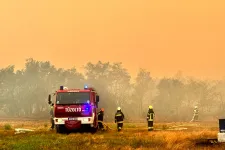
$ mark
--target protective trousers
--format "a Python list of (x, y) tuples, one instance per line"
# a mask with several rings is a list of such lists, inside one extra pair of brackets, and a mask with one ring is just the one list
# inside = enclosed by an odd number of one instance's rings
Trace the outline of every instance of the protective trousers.
[(51, 127), (53, 130), (54, 126), (54, 121), (53, 117), (50, 118), (51, 122)]
[(99, 129), (103, 129), (104, 127), (102, 121), (98, 121), (98, 123)]
[(194, 114), (194, 119), (192, 120), (197, 121), (198, 121), (198, 114)]
[(117, 128), (119, 132), (122, 128), (123, 127), (123, 123), (117, 123)]
[(153, 121), (148, 121), (148, 131), (149, 131), (153, 130)]

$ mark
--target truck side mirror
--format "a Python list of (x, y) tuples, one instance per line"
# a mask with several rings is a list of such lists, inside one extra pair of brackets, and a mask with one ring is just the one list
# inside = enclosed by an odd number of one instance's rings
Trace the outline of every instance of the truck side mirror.
[(49, 104), (53, 103), (51, 101), (51, 94), (49, 94), (48, 99), (48, 104)]
[(96, 99), (97, 104), (99, 101), (99, 96), (97, 94)]

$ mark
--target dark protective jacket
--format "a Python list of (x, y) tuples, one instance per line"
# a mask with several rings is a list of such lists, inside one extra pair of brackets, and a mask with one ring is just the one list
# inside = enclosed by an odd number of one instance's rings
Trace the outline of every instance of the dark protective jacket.
[(104, 113), (105, 112), (102, 111), (98, 112), (97, 116), (98, 114), (98, 119), (99, 121), (103, 121)]
[(149, 109), (147, 115), (147, 121), (153, 121), (154, 119), (155, 114), (154, 113), (153, 109)]
[(120, 110), (116, 112), (115, 117), (115, 122), (119, 123), (123, 123), (124, 117), (124, 115), (121, 110)]

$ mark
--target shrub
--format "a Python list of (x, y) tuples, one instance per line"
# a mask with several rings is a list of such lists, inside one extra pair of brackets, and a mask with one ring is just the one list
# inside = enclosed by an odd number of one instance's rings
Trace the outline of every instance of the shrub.
[(12, 128), (10, 124), (5, 124), (4, 127), (5, 130), (11, 130)]

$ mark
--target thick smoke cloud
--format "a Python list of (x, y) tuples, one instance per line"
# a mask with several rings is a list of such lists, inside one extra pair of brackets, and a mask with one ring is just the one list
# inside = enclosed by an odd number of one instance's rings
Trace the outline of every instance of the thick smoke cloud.
[(68, 69), (58, 68), (47, 61), (46, 62), (38, 61), (31, 58), (26, 60), (25, 68), (21, 70), (15, 70), (14, 65), (3, 68), (0, 71), (0, 117), (14, 117), (49, 118), (49, 107), (47, 102), (48, 94), (53, 92), (62, 85), (71, 88), (83, 88), (85, 84), (95, 87), (100, 96), (100, 102), (99, 107), (105, 107), (105, 119), (110, 122), (113, 118), (117, 107), (120, 106), (124, 113), (127, 121), (145, 121), (148, 105), (153, 105), (157, 121), (190, 121), (192, 117), (194, 106), (198, 104), (199, 110), (200, 120), (213, 120), (223, 116), (225, 109), (225, 93), (224, 89), (225, 85), (225, 81), (201, 80), (183, 76), (181, 72), (180, 72), (171, 78), (166, 78), (159, 79), (153, 78), (149, 72), (141, 68), (135, 79), (135, 83), (131, 82), (131, 77), (129, 73), (122, 65), (122, 63), (99, 62), (95, 64), (90, 62), (85, 65), (85, 73), (80, 73), (74, 68)]

